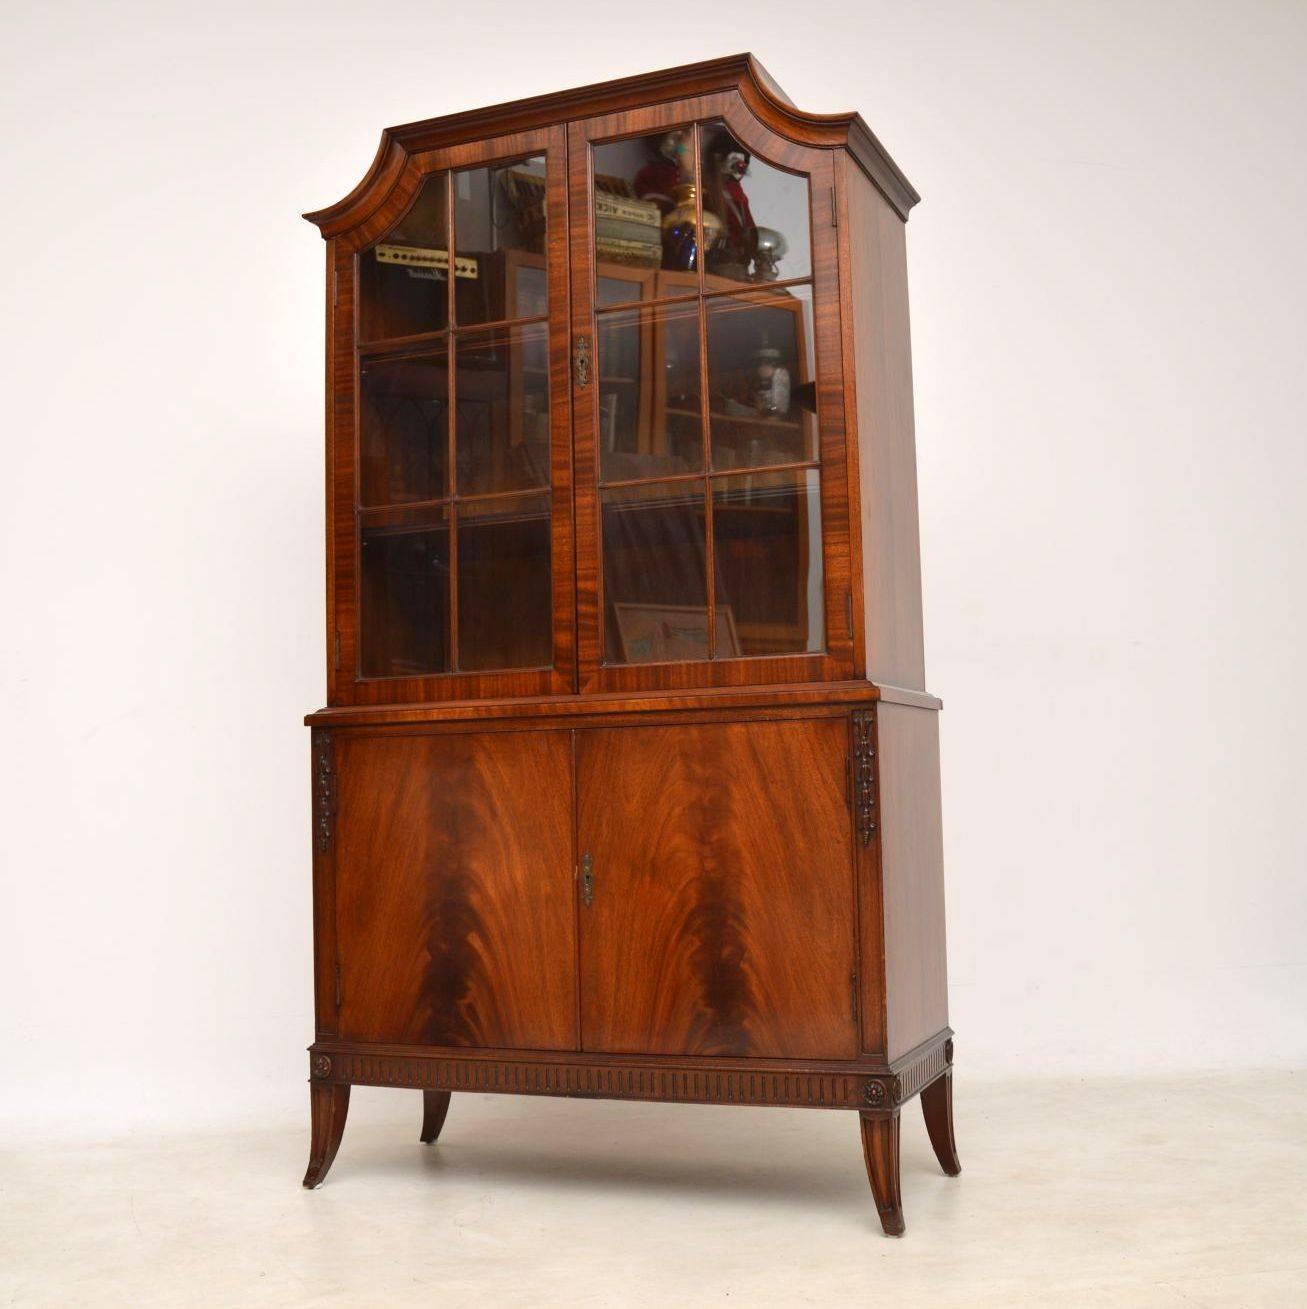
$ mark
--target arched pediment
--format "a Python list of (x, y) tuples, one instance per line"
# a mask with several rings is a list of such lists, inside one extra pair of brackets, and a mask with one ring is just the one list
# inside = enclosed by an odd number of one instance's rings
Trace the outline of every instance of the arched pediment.
[(752, 54), (746, 53), (421, 121), (385, 129), (374, 161), (360, 183), (338, 203), (304, 214), (329, 239), (356, 228), (383, 205), (414, 155), (510, 132), (522, 132), (565, 121), (613, 113), (668, 99), (735, 91), (764, 127), (800, 145), (826, 148), (844, 147), (904, 220), (920, 196), (857, 113), (813, 114), (797, 109)]

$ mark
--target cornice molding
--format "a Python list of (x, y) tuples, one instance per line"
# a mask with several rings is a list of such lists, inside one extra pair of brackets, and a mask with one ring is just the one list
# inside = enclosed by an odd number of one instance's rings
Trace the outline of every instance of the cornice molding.
[(903, 219), (921, 198), (858, 113), (814, 114), (797, 109), (753, 55), (744, 53), (396, 126), (383, 131), (377, 154), (362, 181), (339, 202), (303, 215), (328, 239), (354, 228), (384, 201), (413, 154), (472, 141), (610, 113), (671, 99), (736, 90), (765, 125), (802, 145), (846, 149)]

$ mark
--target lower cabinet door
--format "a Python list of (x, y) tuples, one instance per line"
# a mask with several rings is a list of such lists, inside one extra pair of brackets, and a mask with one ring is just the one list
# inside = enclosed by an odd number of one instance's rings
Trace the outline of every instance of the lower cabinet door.
[(336, 890), (338, 955), (341, 968), (340, 1035), (346, 1039), (455, 1046), (576, 1049), (575, 920), (572, 845), (571, 747), (568, 732), (533, 731), (474, 734), (336, 736)]
[(577, 733), (578, 843), (582, 861), (580, 928), (582, 1045), (588, 1051), (844, 1059), (858, 1054), (854, 1004), (854, 896), (846, 787), (847, 721), (829, 718), (735, 724), (597, 729)]

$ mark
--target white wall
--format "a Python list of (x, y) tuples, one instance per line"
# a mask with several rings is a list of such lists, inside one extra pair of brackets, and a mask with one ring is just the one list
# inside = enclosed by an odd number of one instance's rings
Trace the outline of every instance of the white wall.
[(1302, 818), (1304, 597), (1307, 593), (1304, 96), (1307, 9), (1287, 4), (775, 4), (708, 10), (692, 26), (610, 4), (505, 3), (485, 11), (396, 0), (368, 15), (355, 4), (110, 5), (11, 3), (0, 48), (6, 226), (4, 320), (4, 749), (0, 753), (0, 1124), (22, 1133), (241, 1119), (302, 1104), (310, 1008), (308, 741), (299, 717), (322, 702), (322, 245), (297, 213), (343, 196), (369, 164), (381, 126), (751, 47), (803, 108), (860, 108), (927, 198), (909, 223), (930, 686), (942, 696), (953, 1007), (960, 1062), (972, 1075), (1287, 1063), (1307, 1059), (1307, 838)]

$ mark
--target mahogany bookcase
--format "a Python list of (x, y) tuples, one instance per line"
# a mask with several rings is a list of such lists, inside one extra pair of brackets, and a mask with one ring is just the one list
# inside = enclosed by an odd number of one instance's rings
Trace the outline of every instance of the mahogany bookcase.
[(918, 196), (859, 116), (801, 113), (747, 54), (388, 129), (364, 180), (340, 203), (308, 215), (326, 240), (327, 707), (307, 716), (312, 735), (315, 1038), (309, 1052), (313, 1142), (305, 1186), (323, 1181), (341, 1141), (352, 1084), (421, 1089), (424, 1141), (434, 1143), (456, 1090), (851, 1110), (859, 1116), (867, 1171), (885, 1232), (903, 1232), (898, 1164), (900, 1107), (917, 1095), (943, 1170), (959, 1171), (953, 1140), (936, 700), (925, 689), (904, 221)]

